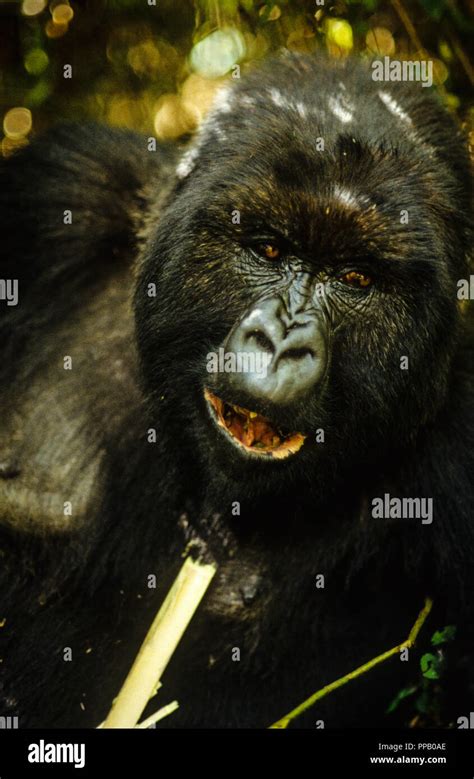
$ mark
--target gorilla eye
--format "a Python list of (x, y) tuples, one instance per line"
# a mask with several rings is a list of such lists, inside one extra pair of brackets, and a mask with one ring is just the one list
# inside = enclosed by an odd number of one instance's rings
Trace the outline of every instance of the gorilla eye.
[(276, 244), (268, 242), (260, 244), (256, 247), (258, 254), (268, 259), (273, 260), (279, 259), (281, 254), (280, 249)]
[(350, 286), (360, 288), (365, 288), (370, 286), (373, 282), (372, 278), (366, 274), (355, 271), (351, 271), (345, 274), (339, 279), (344, 283)]

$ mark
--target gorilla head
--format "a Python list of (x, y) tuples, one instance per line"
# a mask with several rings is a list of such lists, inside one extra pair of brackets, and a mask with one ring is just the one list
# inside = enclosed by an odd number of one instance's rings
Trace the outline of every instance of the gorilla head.
[(465, 272), (463, 169), (468, 167), (453, 123), (419, 85), (384, 86), (372, 81), (370, 68), (359, 63), (329, 67), (319, 60), (293, 56), (266, 65), (220, 95), (194, 143), (178, 165), (176, 183), (143, 255), (135, 302), (142, 365), (154, 413), (169, 416), (167, 429), (181, 440), (188, 455), (235, 485), (244, 483), (247, 494), (277, 492), (285, 471), (285, 484), (304, 481), (318, 498), (341, 478), (356, 474), (415, 438), (419, 429), (440, 409), (447, 391), (451, 358), (459, 331), (456, 282)]

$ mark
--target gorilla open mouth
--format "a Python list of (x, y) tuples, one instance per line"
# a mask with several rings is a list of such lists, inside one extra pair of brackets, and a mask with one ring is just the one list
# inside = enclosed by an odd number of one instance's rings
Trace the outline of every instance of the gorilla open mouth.
[(222, 400), (205, 388), (204, 395), (217, 424), (234, 443), (253, 455), (282, 459), (296, 453), (302, 446), (305, 440), (306, 436), (300, 433), (285, 434), (279, 429), (267, 418), (260, 414)]

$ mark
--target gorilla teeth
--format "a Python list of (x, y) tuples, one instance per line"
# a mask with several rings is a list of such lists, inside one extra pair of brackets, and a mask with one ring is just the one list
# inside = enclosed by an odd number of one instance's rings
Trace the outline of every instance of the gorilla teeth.
[(258, 413), (224, 401), (206, 389), (204, 395), (213, 412), (213, 416), (220, 428), (224, 430), (231, 439), (248, 452), (260, 456), (283, 458), (295, 453), (301, 448), (306, 437), (300, 433), (284, 434), (281, 430), (277, 430), (269, 419)]

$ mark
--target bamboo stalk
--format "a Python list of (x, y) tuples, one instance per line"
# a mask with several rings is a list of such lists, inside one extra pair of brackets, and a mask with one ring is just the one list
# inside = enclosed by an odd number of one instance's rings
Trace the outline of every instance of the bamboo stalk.
[(165, 669), (212, 579), (216, 571), (215, 564), (205, 564), (187, 557), (151, 626), (134, 663), (104, 723), (102, 728), (131, 728), (135, 727), (150, 698), (154, 695), (158, 684)]
[(156, 712), (145, 720), (136, 725), (135, 728), (140, 729), (146, 729), (155, 724), (162, 719), (168, 716), (176, 710), (180, 706), (176, 700), (163, 707)]

